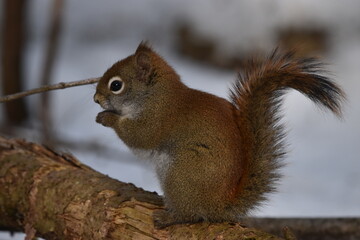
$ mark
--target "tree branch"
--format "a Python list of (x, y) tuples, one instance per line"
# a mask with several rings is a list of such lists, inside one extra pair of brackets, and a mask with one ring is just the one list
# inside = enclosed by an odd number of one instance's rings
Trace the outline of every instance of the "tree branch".
[[(215, 224), (207, 223), (176, 225), (162, 230), (154, 229), (152, 215), (154, 210), (163, 208), (162, 199), (155, 193), (151, 193), (135, 187), (134, 185), (120, 182), (103, 175), (86, 166), (69, 154), (60, 154), (46, 147), (21, 140), (8, 140), (0, 136), (0, 230), (15, 231), (22, 231), (26, 233), (29, 240), (36, 236), (50, 240), (61, 239), (65, 240), (74, 239), (115, 239), (251, 239), (281, 239), (261, 231), (281, 235), (281, 228), (286, 239), (295, 239), (294, 233), (284, 226), (289, 226), (296, 234), (299, 239), (325, 239), (334, 240), (359, 239), (360, 218), (354, 218), (303, 219), (247, 218), (243, 219), (241, 225), (224, 223)], [(260, 228), (262, 231), (250, 227)]]
[(98, 82), (100, 78), (89, 78), (91, 79), (79, 80), (81, 81), (65, 82), (61, 82), (56, 84), (44, 86), (37, 88), (17, 93), (0, 97), (0, 103), (10, 101), (21, 98), (27, 96), (43, 92), (45, 92), (60, 89), (68, 88), (78, 86), (84, 85), (97, 83)]
[(323, 240), (321, 239), (333, 240), (337, 240), (360, 239), (360, 218), (348, 217), (350, 218), (251, 218), (244, 220), (247, 226), (251, 226), (276, 235), (281, 234), (281, 226), (288, 226), (292, 231), (296, 233), (296, 236), (300, 239)]
[(27, 235), (26, 239), (32, 239), (36, 236), (49, 240), (60, 239), (64, 240), (77, 239), (107, 240), (128, 239), (253, 239), (281, 239), (272, 235), (250, 228), (245, 228), (237, 224), (220, 223), (216, 224), (207, 223), (176, 225), (160, 230), (154, 228), (152, 214), (154, 210), (163, 208), (162, 198), (155, 193), (148, 192), (138, 188), (131, 184), (123, 183), (108, 177), (86, 166), (69, 154), (60, 154), (43, 146), (21, 140), (10, 140), (0, 137), (0, 229), (24, 231)]

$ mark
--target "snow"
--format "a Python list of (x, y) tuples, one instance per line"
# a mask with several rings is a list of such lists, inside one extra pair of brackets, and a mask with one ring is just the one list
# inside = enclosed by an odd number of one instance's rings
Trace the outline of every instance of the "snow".
[[(283, 176), (277, 193), (271, 194), (268, 203), (253, 214), (257, 216), (304, 216), (308, 217), (353, 216), (360, 216), (360, 127), (360, 109), (359, 105), (360, 75), (360, 15), (358, 17), (359, 1), (339, 2), (335, 0), (312, 1), (308, 0), (296, 1), (277, 0), (231, 1), (224, 2), (214, 1), (174, 1), (158, 0), (124, 1), (108, 0), (104, 1), (66, 0), (64, 32), (52, 82), (71, 81), (100, 76), (115, 62), (133, 53), (140, 41), (145, 39), (150, 41), (155, 49), (174, 67), (187, 85), (227, 98), (228, 90), (236, 76), (235, 72), (222, 71), (205, 66), (184, 58), (175, 53), (173, 49), (175, 39), (173, 28), (180, 17), (190, 22), (192, 26), (207, 36), (223, 43), (222, 51), (230, 51), (236, 47), (245, 49), (256, 48), (271, 50), (274, 45), (274, 32), (279, 26), (316, 24), (332, 30), (330, 51), (326, 56), (326, 60), (332, 64), (328, 67), (349, 96), (345, 108), (345, 117), (341, 121), (327, 113), (323, 113), (315, 108), (313, 104), (299, 93), (291, 92), (287, 95), (283, 110), (289, 131), (288, 140), (290, 151), (285, 161), (287, 165), (282, 169)], [(147, 190), (162, 193), (154, 171), (148, 164), (137, 160), (112, 130), (95, 123), (95, 117), (101, 109), (92, 99), (96, 86), (86, 86), (54, 92), (52, 104), (54, 124), (58, 136), (76, 143), (96, 142), (105, 147), (106, 151), (96, 152), (83, 150), (70, 146), (63, 150), (71, 152), (86, 164), (99, 171), (121, 181), (130, 182)], [(27, 48), (27, 88), (38, 87), (38, 79), (40, 75), (47, 22), (49, 1), (37, 0), (31, 3), (31, 12), (29, 16), (30, 42)], [(38, 97), (34, 96), (27, 99), (33, 111), (37, 111)], [(0, 239), (10, 239), (7, 233), (0, 233)], [(15, 239), (22, 239), (23, 235), (16, 234)], [(39, 128), (36, 124), (32, 124), (35, 130)]]

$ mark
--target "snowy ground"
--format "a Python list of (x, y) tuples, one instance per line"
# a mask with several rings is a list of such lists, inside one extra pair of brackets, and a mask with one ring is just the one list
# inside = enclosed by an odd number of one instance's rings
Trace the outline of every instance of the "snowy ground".
[[(303, 96), (295, 92), (291, 92), (286, 99), (284, 106), (285, 121), (290, 129), (288, 139), (291, 150), (286, 160), (287, 166), (283, 168), (283, 178), (276, 194), (271, 195), (269, 202), (254, 214), (258, 216), (305, 216), (310, 217), (327, 216), (360, 216), (360, 129), (358, 125), (360, 121), (360, 80), (360, 20), (354, 13), (354, 8), (359, 6), (356, 1), (348, 1), (348, 5), (337, 6), (336, 1), (321, 1), (312, 7), (310, 1), (297, 1), (297, 5), (286, 3), (286, 1), (274, 1), (270, 7), (279, 6), (278, 14), (272, 18), (270, 14), (263, 16), (267, 11), (259, 7), (263, 1), (258, 0), (245, 5), (249, 10), (246, 17), (239, 17), (243, 29), (261, 29), (251, 35), (249, 32), (245, 39), (255, 38), (258, 33), (271, 41), (271, 35), (268, 31), (273, 25), (289, 22), (301, 23), (302, 12), (308, 19), (314, 18), (317, 22), (334, 27), (331, 50), (326, 57), (337, 80), (344, 88), (348, 95), (344, 121), (340, 121), (331, 115), (320, 112)], [(119, 2), (114, 0), (109, 0), (102, 2), (82, 0), (68, 0), (66, 7), (66, 18), (60, 52), (53, 81), (70, 81), (99, 76), (116, 61), (133, 53), (138, 43), (144, 39), (150, 40), (157, 51), (168, 60), (181, 76), (184, 82), (191, 87), (207, 91), (226, 98), (228, 94), (228, 89), (237, 74), (231, 72), (215, 70), (180, 57), (172, 51), (172, 28), (175, 17), (184, 16), (200, 29), (218, 38), (231, 40), (225, 41), (224, 49), (231, 49), (243, 36), (236, 35), (230, 28), (235, 28), (236, 10), (227, 4), (221, 8), (228, 14), (218, 14), (219, 20), (213, 18), (205, 23), (204, 18), (214, 16), (220, 6), (207, 4), (202, 1), (190, 7), (190, 1), (183, 1), (183, 4), (160, 1), (138, 1), (136, 5), (130, 1)], [(91, 141), (95, 141), (111, 149), (107, 154), (85, 151), (70, 147), (64, 150), (71, 152), (82, 161), (97, 170), (121, 181), (130, 182), (147, 190), (161, 192), (159, 185), (150, 166), (137, 160), (119, 140), (111, 129), (105, 128), (95, 123), (95, 118), (100, 109), (93, 101), (94, 85), (54, 92), (53, 108), (56, 131), (59, 136), (79, 143)], [(36, 0), (30, 16), (31, 26), (36, 26), (31, 33), (31, 42), (28, 47), (27, 57), (28, 87), (36, 87), (41, 64), (46, 13), (50, 1)], [(29, 97), (27, 100), (36, 112), (37, 97)], [(0, 240), (11, 239), (6, 233), (0, 234)], [(248, 20), (256, 14), (262, 15), (254, 21)], [(263, 25), (265, 16), (269, 18), (269, 25)], [(315, 11), (314, 8), (322, 8), (324, 13)], [(16, 239), (21, 239), (23, 235), (16, 235)], [(233, 20), (224, 16), (233, 16)], [(286, 10), (293, 10), (293, 15)], [(339, 14), (332, 14), (336, 9)]]

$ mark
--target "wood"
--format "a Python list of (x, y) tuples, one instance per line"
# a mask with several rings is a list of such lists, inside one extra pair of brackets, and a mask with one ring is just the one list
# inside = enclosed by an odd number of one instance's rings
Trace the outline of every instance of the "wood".
[(281, 234), (281, 226), (285, 226), (289, 227), (292, 231), (296, 233), (296, 236), (300, 239), (323, 240), (321, 239), (334, 240), (339, 240), (360, 239), (360, 218), (251, 218), (243, 221), (248, 226), (254, 227), (273, 234)]
[(0, 97), (0, 103), (10, 101), (31, 95), (55, 90), (62, 89), (79, 86), (90, 84), (93, 84), (98, 82), (100, 78), (89, 78), (91, 79), (86, 79), (77, 81), (69, 82), (61, 82), (56, 84), (44, 86), (37, 88), (21, 92), (16, 93), (9, 95)]
[[(162, 230), (154, 229), (152, 214), (154, 210), (163, 208), (162, 198), (155, 193), (148, 192), (138, 188), (131, 184), (119, 182), (104, 175), (88, 167), (69, 154), (61, 154), (43, 146), (21, 140), (10, 140), (0, 137), (0, 229), (15, 231), (24, 231), (27, 235), (26, 239), (30, 240), (35, 236), (49, 240), (58, 239), (66, 240), (75, 239), (110, 239), (209, 239), (281, 239), (273, 235), (254, 229), (241, 227), (240, 224), (221, 223), (217, 224), (203, 223), (188, 225), (175, 225)], [(292, 236), (288, 231), (286, 236)]]
[[(3, 91), (4, 95), (22, 91), (23, 85), (23, 58), (24, 36), (25, 20), (26, 0), (6, 0), (4, 3), (4, 16), (2, 53), (2, 74), (1, 78)], [(18, 125), (25, 121), (29, 115), (23, 99), (15, 101), (11, 102), (5, 104), (5, 113), (7, 125), (11, 126)]]

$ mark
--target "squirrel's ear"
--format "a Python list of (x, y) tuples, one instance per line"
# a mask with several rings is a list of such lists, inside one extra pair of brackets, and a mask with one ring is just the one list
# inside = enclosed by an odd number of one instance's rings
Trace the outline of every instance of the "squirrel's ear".
[(146, 81), (149, 81), (149, 77), (151, 74), (152, 70), (151, 55), (152, 51), (151, 49), (146, 43), (142, 42), (141, 42), (137, 49), (135, 53), (135, 61), (140, 71), (140, 75), (139, 77)]
[(135, 57), (136, 63), (139, 68), (144, 71), (147, 72), (151, 69), (151, 64), (150, 55), (149, 57), (148, 53), (144, 52), (140, 51), (142, 52), (136, 52)]

